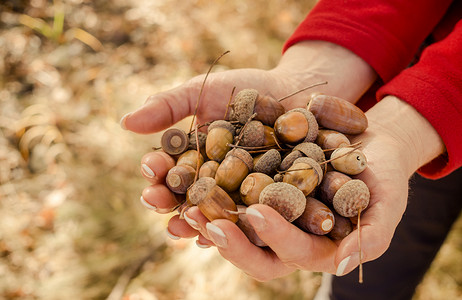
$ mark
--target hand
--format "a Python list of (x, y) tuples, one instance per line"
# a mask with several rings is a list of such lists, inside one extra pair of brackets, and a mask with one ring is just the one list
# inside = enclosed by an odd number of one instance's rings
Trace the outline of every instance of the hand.
[[(211, 74), (205, 86), (198, 112), (198, 122), (202, 123), (206, 121), (223, 118), (230, 92), (235, 85), (238, 90), (245, 88), (256, 88), (262, 94), (271, 93), (276, 99), (311, 83), (327, 80), (329, 84), (311, 91), (303, 93), (283, 102), (287, 109), (305, 106), (308, 93), (319, 91), (345, 98), (353, 102), (375, 81), (375, 74), (368, 65), (346, 49), (324, 42), (305, 42), (289, 49), (283, 57), (278, 67), (269, 71), (246, 69)], [(196, 207), (189, 209), (185, 215), (191, 226), (176, 216), (171, 219), (168, 226), (169, 234), (180, 237), (194, 237), (200, 230), (199, 241), (200, 245), (211, 245), (210, 238), (216, 243), (223, 256), (257, 279), (265, 280), (284, 275), (298, 268), (335, 273), (337, 264), (335, 256), (338, 251), (337, 245), (326, 238), (314, 236), (304, 233), (285, 221), (282, 217), (269, 207), (258, 205), (249, 210), (249, 218), (253, 220), (256, 227), (259, 214), (267, 220), (265, 229), (260, 229), (259, 233), (267, 238), (272, 250), (268, 251), (253, 246), (233, 223), (218, 219), (210, 224)], [(150, 97), (142, 107), (133, 113), (126, 115), (121, 122), (122, 126), (135, 132), (144, 133), (156, 132), (172, 125), (193, 112), (204, 76), (194, 78), (176, 89)], [(161, 213), (170, 212), (178, 203), (177, 196), (173, 195), (164, 184), (165, 175), (174, 164), (173, 160), (163, 152), (147, 153), (142, 160), (142, 174), (152, 184), (143, 191), (142, 198), (145, 204)], [(306, 253), (310, 253), (310, 260), (305, 260)], [(242, 256), (243, 250), (250, 254)], [(353, 76), (350, 70), (356, 70)]]

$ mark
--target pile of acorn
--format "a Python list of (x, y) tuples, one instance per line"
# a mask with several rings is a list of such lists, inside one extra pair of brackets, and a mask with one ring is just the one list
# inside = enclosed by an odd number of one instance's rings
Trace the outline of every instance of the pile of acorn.
[(176, 166), (169, 170), (165, 183), (173, 193), (187, 195), (182, 208), (196, 205), (209, 220), (224, 218), (235, 222), (256, 246), (265, 246), (252, 229), (243, 212), (247, 206), (258, 203), (265, 204), (275, 209), (287, 220), (306, 232), (318, 235), (325, 235), (335, 240), (342, 239), (352, 232), (359, 213), (368, 207), (370, 195), (369, 190), (363, 181), (349, 177), (361, 173), (367, 166), (366, 158), (360, 149), (360, 143), (351, 144), (348, 136), (360, 134), (368, 127), (367, 118), (361, 109), (347, 101), (337, 97), (313, 93), (306, 108), (298, 108), (286, 111), (278, 99), (260, 95), (255, 89), (244, 89), (235, 95), (232, 103), (228, 105), (230, 109), (229, 119), (226, 112), (224, 119), (207, 123), (207, 133), (198, 130), (199, 126), (187, 133), (181, 129), (171, 128), (164, 132), (161, 141), (162, 149), (176, 159)]

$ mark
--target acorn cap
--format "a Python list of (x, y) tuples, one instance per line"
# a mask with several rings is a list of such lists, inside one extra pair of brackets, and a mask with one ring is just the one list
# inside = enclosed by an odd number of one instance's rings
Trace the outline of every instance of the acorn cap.
[(254, 111), (255, 103), (258, 96), (258, 91), (254, 89), (244, 89), (237, 93), (234, 98), (233, 105), (233, 117), (238, 121), (244, 125), (252, 115)]
[(229, 156), (234, 156), (238, 158), (245, 163), (245, 164), (248, 168), (248, 169), (250, 173), (253, 169), (253, 159), (251, 155), (245, 150), (240, 148), (235, 148), (231, 150), (226, 154), (225, 158)]
[(270, 149), (261, 156), (256, 163), (254, 167), (254, 171), (262, 173), (269, 174), (273, 173), (278, 167), (281, 163), (281, 156), (279, 152), (275, 149)]
[(304, 142), (313, 142), (316, 140), (318, 133), (319, 127), (315, 117), (312, 112), (306, 109), (300, 108), (296, 108), (289, 111), (290, 112), (299, 112), (305, 115), (305, 117), (308, 123), (308, 132)]
[(234, 137), (235, 133), (235, 128), (230, 122), (223, 120), (215, 120), (217, 121), (213, 121), (208, 127), (208, 132), (215, 128), (220, 128), (218, 127), (224, 128), (231, 132)]
[[(201, 148), (205, 147), (207, 135), (205, 132), (198, 132), (199, 148)], [(194, 132), (191, 135), (190, 133), (189, 142), (189, 149), (197, 150), (196, 140), (196, 136)]]
[(268, 205), (280, 213), (287, 221), (291, 222), (298, 218), (304, 211), (306, 206), (306, 199), (302, 191), (290, 184), (283, 182), (278, 182), (267, 185), (260, 194), (259, 199), (259, 203)]
[(245, 126), (243, 135), (242, 136), (240, 143), (243, 146), (247, 146), (251, 147), (256, 146), (260, 146), (264, 144), (265, 137), (264, 134), (264, 126), (262, 122), (256, 120), (252, 120)]
[(283, 174), (277, 173), (279, 174), (276, 174), (273, 178), (274, 181), (277, 182), (282, 182), (283, 180)]
[(279, 170), (284, 171), (288, 170), (292, 165), (294, 161), (298, 158), (303, 157), (303, 155), (300, 151), (296, 150), (292, 150), (290, 153), (285, 156), (281, 163), (279, 167)]
[(320, 164), (313, 159), (308, 157), (299, 157), (301, 158), (297, 158), (294, 162), (294, 164), (299, 163), (305, 163), (309, 165), (314, 169), (318, 176), (318, 181), (317, 185), (318, 185), (322, 182), (323, 176), (323, 172), (321, 167)]
[(190, 202), (194, 205), (197, 205), (201, 200), (205, 198), (210, 191), (216, 186), (216, 182), (214, 178), (208, 177), (203, 177), (199, 179), (189, 188), (188, 193), (189, 198)]
[(369, 203), (370, 197), (370, 192), (366, 184), (361, 180), (357, 179), (353, 179), (343, 184), (339, 189), (334, 196), (333, 203), (334, 208), (337, 212), (339, 214), (345, 217), (355, 217), (358, 213), (359, 207), (362, 210), (366, 209)]
[(316, 162), (321, 163), (325, 161), (325, 156), (324, 152), (320, 146), (314, 143), (310, 142), (306, 142), (296, 145), (293, 149), (293, 150), (297, 150), (301, 152), (307, 157), (309, 157), (315, 160)]

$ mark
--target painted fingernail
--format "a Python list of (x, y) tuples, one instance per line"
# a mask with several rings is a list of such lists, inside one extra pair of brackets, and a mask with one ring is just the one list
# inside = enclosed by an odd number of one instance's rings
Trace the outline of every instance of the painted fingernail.
[(184, 218), (189, 225), (194, 229), (196, 230), (200, 230), (200, 226), (199, 226), (198, 222), (188, 216), (187, 213), (184, 213)]
[(343, 259), (339, 264), (337, 268), (336, 275), (337, 276), (342, 276), (350, 272), (354, 269), (359, 265), (359, 252), (354, 252), (349, 256)]
[(208, 234), (212, 241), (217, 246), (221, 248), (226, 248), (228, 243), (226, 236), (222, 230), (217, 226), (209, 222), (209, 223), (206, 224), (206, 227)]
[(253, 208), (250, 207), (246, 209), (246, 214), (251, 221), (250, 221), (253, 226), (255, 230), (260, 231), (264, 230), (266, 228), (267, 224), (265, 219), (263, 215), (257, 210)]
[(119, 122), (122, 129), (127, 130), (126, 124), (125, 124), (127, 117), (128, 117), (132, 114), (131, 112), (126, 114), (120, 119), (120, 121)]
[(140, 198), (140, 202), (147, 208), (151, 210), (157, 211), (159, 209), (156, 206), (146, 201), (142, 195)]
[(196, 240), (196, 245), (200, 248), (204, 249), (212, 247), (210, 245), (202, 244), (198, 241), (200, 240)]
[(147, 177), (152, 179), (153, 178), (156, 176), (155, 172), (147, 165), (146, 164), (142, 164), (142, 166), (141, 164), (142, 170), (145, 176), (147, 176)]
[(174, 240), (178, 240), (181, 238), (171, 233), (168, 228), (166, 228), (166, 232), (167, 236)]

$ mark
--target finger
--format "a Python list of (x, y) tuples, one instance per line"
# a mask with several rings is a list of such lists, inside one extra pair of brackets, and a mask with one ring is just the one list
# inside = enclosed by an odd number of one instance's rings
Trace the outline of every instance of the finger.
[(167, 231), (170, 237), (178, 237), (173, 239), (186, 238), (191, 238), (196, 236), (200, 233), (198, 231), (190, 227), (188, 223), (183, 219), (180, 219), (180, 215), (176, 215), (171, 218), (170, 219), (167, 226)]
[(190, 208), (184, 213), (184, 218), (187, 223), (193, 228), (201, 233), (205, 238), (209, 239), (209, 237), (206, 229), (206, 225), (209, 221), (202, 213), (197, 206), (194, 206)]
[(197, 240), (196, 241), (196, 245), (200, 248), (204, 248), (202, 249), (209, 248), (212, 246), (216, 246), (211, 241), (207, 239), (201, 234), (200, 233)]
[(207, 223), (207, 231), (212, 241), (217, 247), (221, 255), (226, 259), (245, 272), (249, 275), (260, 281), (267, 281), (279, 277), (284, 276), (294, 271), (294, 268), (284, 265), (270, 249), (258, 247), (251, 243), (240, 229), (235, 224), (228, 220), (223, 219), (219, 219), (212, 222)]
[(141, 203), (147, 208), (155, 211), (162, 214), (169, 213), (182, 202), (184, 201), (184, 196), (175, 194), (170, 191), (165, 185), (159, 184), (149, 186), (144, 189), (140, 198)]
[(164, 182), (166, 176), (169, 170), (175, 166), (175, 162), (173, 158), (165, 152), (161, 151), (157, 151), (155, 152), (151, 152), (144, 155), (141, 160), (141, 173), (147, 180), (153, 184), (161, 183)]
[(311, 271), (320, 271), (324, 272), (335, 273), (336, 269), (334, 262), (335, 254), (337, 250), (337, 246), (329, 238), (306, 233), (284, 219), (280, 214), (270, 207), (262, 204), (257, 204), (247, 208), (246, 214), (251, 224), (260, 238), (274, 251), (284, 264), (297, 268), (308, 269)]
[(177, 88), (148, 97), (145, 104), (133, 112), (125, 115), (120, 122), (122, 128), (138, 133), (151, 133), (159, 131), (168, 127), (174, 124), (192, 113), (193, 108), (191, 106), (191, 95), (190, 85), (183, 84)]

